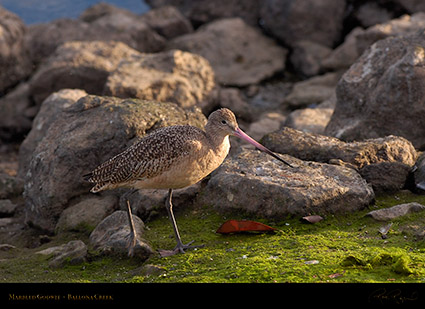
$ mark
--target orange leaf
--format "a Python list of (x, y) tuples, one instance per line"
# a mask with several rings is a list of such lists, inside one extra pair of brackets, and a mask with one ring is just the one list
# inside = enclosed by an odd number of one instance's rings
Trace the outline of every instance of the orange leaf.
[(248, 220), (228, 220), (220, 226), (216, 233), (224, 234), (241, 232), (252, 231), (263, 232), (272, 231), (276, 229), (262, 223)]

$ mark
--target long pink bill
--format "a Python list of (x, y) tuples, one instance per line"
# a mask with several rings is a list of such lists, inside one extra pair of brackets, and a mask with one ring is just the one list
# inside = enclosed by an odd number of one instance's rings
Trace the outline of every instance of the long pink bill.
[(293, 167), (292, 165), (281, 158), (275, 154), (267, 148), (262, 145), (253, 139), (245, 133), (239, 128), (238, 127), (235, 131), (234, 135), (244, 140), (253, 145), (260, 150), (268, 154), (287, 165), (291, 167)]

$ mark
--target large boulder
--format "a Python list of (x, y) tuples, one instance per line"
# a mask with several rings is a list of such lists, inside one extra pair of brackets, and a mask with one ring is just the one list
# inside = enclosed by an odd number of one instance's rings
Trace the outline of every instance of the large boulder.
[(91, 185), (83, 180), (82, 176), (92, 170), (98, 165), (122, 151), (148, 132), (161, 127), (178, 124), (189, 124), (201, 127), (205, 126), (206, 120), (199, 109), (183, 110), (175, 104), (133, 99), (128, 100), (110, 97), (103, 97), (88, 95), (72, 103), (68, 101), (67, 105), (58, 109), (55, 115), (50, 115), (54, 121), (46, 123), (48, 127), (42, 137), (38, 134), (30, 134), (27, 139), (38, 138), (38, 143), (27, 141), (30, 156), (20, 156), (25, 160), (20, 166), (27, 167), (27, 171), (20, 171), (20, 174), (25, 176), (25, 189), (24, 194), (26, 206), (26, 216), (27, 222), (48, 232), (53, 232), (57, 221), (63, 210), (70, 206), (78, 200), (73, 198), (88, 193)]
[(214, 76), (214, 72), (207, 60), (200, 56), (178, 50), (172, 50), (154, 54), (143, 54), (135, 55), (127, 59), (123, 59), (115, 71), (108, 76), (104, 89), (104, 94), (124, 98), (137, 98), (167, 102), (173, 102), (184, 108), (190, 107), (196, 105), (204, 106), (208, 104), (212, 97), (213, 90), (215, 86)]
[(194, 33), (181, 36), (174, 39), (167, 43), (167, 49), (178, 49), (187, 51), (201, 55), (209, 61), (215, 72), (218, 82), (225, 85), (244, 86), (257, 83), (266, 78), (270, 77), (277, 72), (284, 70), (287, 50), (280, 46), (273, 40), (263, 35), (259, 30), (248, 25), (241, 18), (229, 18), (217, 20), (201, 27)]
[(327, 135), (335, 136), (344, 140), (359, 140), (394, 135), (403, 136), (413, 143), (415, 147), (421, 149), (425, 149), (425, 111), (423, 107), (425, 103), (425, 34), (423, 30), (415, 35), (389, 38), (376, 42), (359, 58), (341, 78), (336, 88), (337, 102), (334, 113), (325, 131)]
[(395, 191), (400, 189), (404, 186), (409, 172), (414, 165), (418, 155), (415, 149), (411, 143), (403, 137), (389, 136), (382, 138), (371, 139), (363, 141), (346, 143), (336, 138), (310, 133), (304, 132), (289, 128), (283, 128), (283, 129), (266, 135), (262, 140), (263, 145), (276, 152), (289, 154), (303, 160), (307, 160), (330, 163), (349, 166), (358, 171), (373, 187), (376, 191)]
[(27, 51), (24, 45), (23, 40), (26, 28), (23, 22), (19, 17), (0, 6), (0, 68), (1, 66), (0, 75), (0, 94), (4, 91), (13, 86), (26, 77), (32, 72), (32, 66), (28, 56), (27, 55)]
[(83, 89), (92, 94), (101, 95), (106, 81), (109, 74), (116, 69), (119, 63), (124, 59), (128, 59), (140, 54), (139, 52), (120, 42), (88, 41), (73, 41), (65, 43), (57, 48), (55, 52), (42, 64), (30, 80), (30, 94), (33, 100), (39, 104), (52, 93), (64, 88), (70, 88)]
[(245, 212), (276, 220), (280, 220), (290, 215), (303, 216), (313, 214), (327, 214), (351, 212), (362, 209), (374, 201), (374, 193), (372, 189), (366, 182), (355, 170), (345, 167), (308, 161), (303, 161), (287, 156), (287, 160), (296, 167), (290, 168), (256, 150), (243, 149), (236, 157), (227, 159), (217, 170), (213, 172), (207, 185), (200, 196), (200, 202), (210, 205), (223, 212)]
[(23, 178), (28, 170), (32, 155), (37, 146), (47, 133), (50, 126), (64, 110), (72, 105), (87, 94), (84, 90), (74, 89), (63, 89), (58, 92), (56, 92), (51, 95), (43, 102), (37, 115), (32, 122), (32, 128), (28, 135), (21, 144), (19, 150), (19, 164), (18, 175)]
[(267, 0), (262, 2), (261, 15), (262, 21), (262, 25), (276, 37), (284, 42), (289, 46), (293, 47), (296, 42), (302, 40), (307, 40), (321, 44), (328, 47), (332, 47), (341, 38), (345, 7), (345, 1), (323, 0)]
[(408, 15), (404, 15), (400, 17), (383, 23), (377, 24), (366, 29), (360, 27), (356, 27), (345, 37), (345, 41), (335, 49), (323, 60), (321, 64), (324, 69), (331, 70), (347, 69), (352, 64), (362, 55), (362, 53), (374, 43), (380, 40), (390, 37), (400, 37), (412, 35), (422, 30), (425, 26), (425, 12), (420, 12), (410, 16)]

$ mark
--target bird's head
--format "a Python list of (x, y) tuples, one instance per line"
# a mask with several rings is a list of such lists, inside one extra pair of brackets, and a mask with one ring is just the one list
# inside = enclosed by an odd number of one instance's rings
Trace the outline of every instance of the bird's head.
[(289, 163), (280, 158), (267, 148), (257, 142), (245, 133), (240, 129), (236, 120), (234, 113), (230, 110), (226, 108), (222, 108), (217, 110), (210, 114), (206, 128), (207, 132), (214, 132), (214, 135), (226, 136), (231, 135), (236, 136), (240, 138), (253, 145), (260, 150), (272, 156), (287, 165), (293, 167)]

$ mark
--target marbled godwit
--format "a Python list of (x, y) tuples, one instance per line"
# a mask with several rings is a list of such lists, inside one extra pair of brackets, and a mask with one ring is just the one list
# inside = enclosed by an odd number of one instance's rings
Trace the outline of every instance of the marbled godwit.
[(94, 193), (104, 190), (120, 187), (129, 187), (139, 189), (169, 189), (166, 207), (169, 218), (172, 224), (177, 244), (172, 253), (184, 252), (184, 250), (196, 246), (190, 246), (192, 242), (186, 244), (182, 243), (172, 208), (172, 193), (173, 189), (183, 188), (195, 184), (221, 165), (228, 153), (230, 148), (229, 135), (234, 135), (248, 142), (289, 166), (291, 165), (257, 142), (244, 133), (238, 126), (235, 116), (229, 109), (223, 108), (210, 114), (204, 131), (195, 127), (187, 125), (180, 125), (161, 128), (144, 137), (138, 142), (99, 166), (84, 177), (90, 182), (96, 184), (90, 191)]

